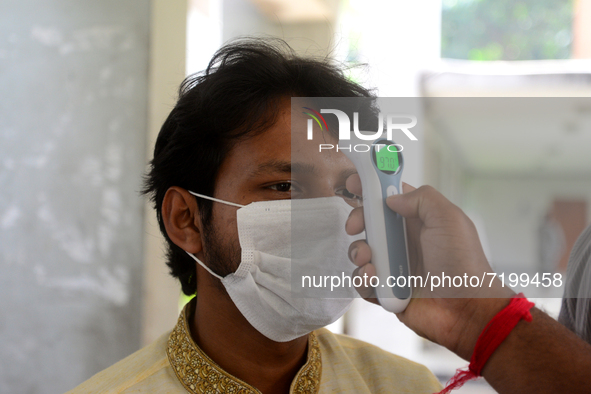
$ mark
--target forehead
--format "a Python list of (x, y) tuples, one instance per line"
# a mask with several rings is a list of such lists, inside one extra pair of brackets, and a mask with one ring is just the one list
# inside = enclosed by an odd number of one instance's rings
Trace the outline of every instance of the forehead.
[(290, 106), (291, 118), (291, 127), (290, 131), (291, 141), (292, 162), (307, 161), (321, 163), (328, 168), (341, 166), (351, 164), (344, 154), (333, 149), (325, 149), (321, 152), (319, 148), (320, 144), (336, 146), (338, 142), (337, 138), (328, 132), (325, 128), (321, 129), (320, 125), (314, 121), (311, 122), (312, 128), (312, 135), (308, 136), (308, 121), (312, 119), (305, 112), (310, 112), (299, 105)]
[(354, 168), (353, 164), (343, 153), (332, 150), (319, 151), (319, 144), (332, 144), (336, 146), (337, 139), (325, 131), (321, 131), (318, 125), (314, 124), (313, 139), (307, 140), (307, 122), (309, 118), (301, 109), (292, 111), (290, 98), (284, 98), (277, 107), (278, 111), (275, 124), (267, 130), (236, 145), (228, 155), (224, 164), (231, 164), (239, 166), (244, 170), (266, 162), (284, 162), (291, 163), (293, 173), (299, 168), (305, 167), (309, 169), (313, 166), (319, 176), (340, 173), (344, 170)]

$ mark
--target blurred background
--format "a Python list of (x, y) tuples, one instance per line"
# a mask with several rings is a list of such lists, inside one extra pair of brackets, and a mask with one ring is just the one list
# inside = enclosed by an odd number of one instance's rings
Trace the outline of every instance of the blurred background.
[[(283, 38), (302, 55), (331, 56), (349, 65), (369, 64), (352, 70), (349, 77), (369, 87), (376, 87), (380, 96), (424, 98), (425, 125), (415, 156), (406, 158), (405, 181), (414, 185), (431, 184), (469, 213), (477, 226), (492, 266), (506, 269), (520, 263), (550, 272), (565, 272), (569, 252), (577, 236), (590, 221), (591, 185), (591, 60), (591, 0), (423, 0), (419, 1), (383, 0), (6, 0), (0, 1), (0, 297), (0, 393), (57, 393), (66, 391), (173, 328), (179, 308), (181, 288), (168, 275), (163, 259), (163, 244), (153, 212), (139, 195), (141, 180), (161, 124), (173, 106), (179, 84), (186, 75), (203, 69), (216, 49), (229, 40), (242, 35), (269, 35)], [(359, 301), (345, 317), (331, 327), (427, 365), (444, 383), (456, 369), (467, 364), (449, 352), (416, 336), (381, 308)], [(462, 387), (460, 393), (494, 393), (483, 381)], [(554, 317), (558, 314), (560, 299), (550, 298), (538, 300)], [(507, 98), (536, 97), (527, 101)]]

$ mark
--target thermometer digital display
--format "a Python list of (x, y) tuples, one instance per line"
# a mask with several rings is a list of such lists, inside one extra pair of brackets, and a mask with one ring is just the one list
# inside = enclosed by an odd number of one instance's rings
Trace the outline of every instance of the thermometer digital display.
[[(397, 146), (393, 145), (375, 146), (375, 144), (373, 149), (372, 149), (374, 161), (378, 169), (384, 172), (389, 173), (395, 173), (400, 167), (400, 161), (399, 156), (400, 152), (397, 151)], [(388, 148), (394, 147), (396, 150), (393, 151)]]

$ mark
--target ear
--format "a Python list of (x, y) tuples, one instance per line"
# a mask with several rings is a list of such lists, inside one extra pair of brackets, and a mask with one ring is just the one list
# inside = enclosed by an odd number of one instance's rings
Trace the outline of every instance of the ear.
[(196, 254), (202, 251), (203, 247), (202, 240), (202, 226), (196, 200), (187, 190), (174, 186), (168, 189), (164, 197), (162, 205), (162, 216), (165, 228), (170, 239), (178, 246), (189, 253)]

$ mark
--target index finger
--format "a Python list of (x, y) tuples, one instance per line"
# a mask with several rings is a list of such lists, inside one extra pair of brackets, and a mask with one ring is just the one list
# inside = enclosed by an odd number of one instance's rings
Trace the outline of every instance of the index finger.
[(408, 184), (404, 182), (402, 182), (402, 185), (403, 193), (407, 193), (416, 190), (416, 188), (411, 185)]
[(424, 223), (429, 222), (429, 219), (441, 214), (448, 215), (452, 214), (459, 209), (436, 190), (429, 186), (421, 186), (420, 188), (398, 195), (389, 196), (385, 201), (389, 208), (406, 218), (418, 218)]
[(358, 196), (362, 196), (362, 189), (361, 180), (358, 174), (359, 173), (356, 173), (351, 175), (346, 179), (346, 183), (345, 185), (347, 190), (352, 193)]
[[(350, 192), (361, 197), (362, 193), (362, 186), (360, 177), (358, 173), (356, 173), (349, 176), (346, 180), (346, 189)], [(416, 190), (416, 188), (402, 181), (403, 187), (403, 192), (406, 193)]]

